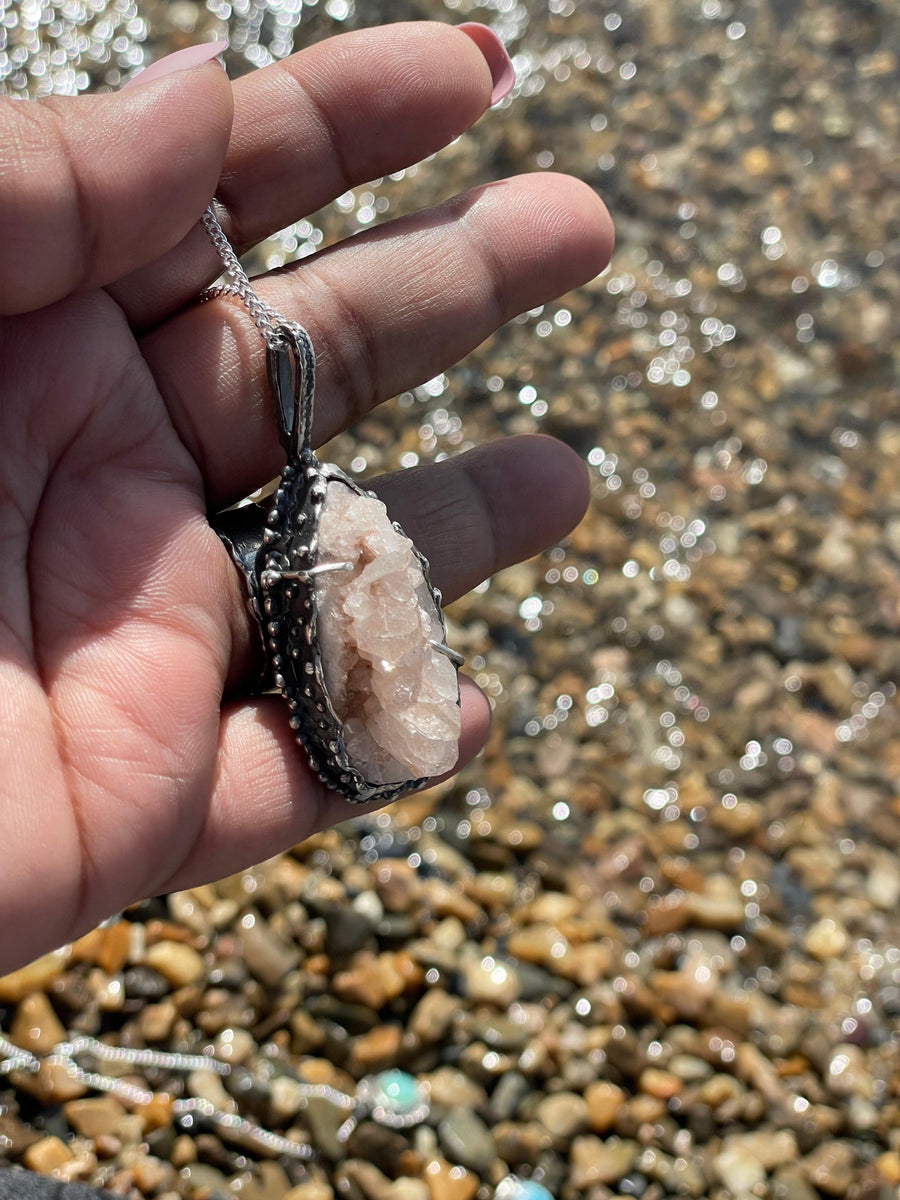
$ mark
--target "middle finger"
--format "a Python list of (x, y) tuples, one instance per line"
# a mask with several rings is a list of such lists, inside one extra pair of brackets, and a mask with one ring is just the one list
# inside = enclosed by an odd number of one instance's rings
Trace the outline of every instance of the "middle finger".
[[(567, 176), (538, 173), (479, 188), (427, 212), (395, 221), (253, 283), (261, 298), (285, 316), (306, 326), (317, 352), (318, 396), (312, 442), (317, 446), (384, 399), (427, 380), (469, 352), (502, 323), (587, 281), (605, 265), (612, 245), (612, 226), (604, 205), (589, 187)], [(181, 438), (201, 468), (211, 509), (230, 504), (272, 478), (283, 464), (266, 377), (264, 341), (249, 315), (236, 299), (223, 297), (185, 311), (143, 339), (142, 347)]]
[[(446, 145), (479, 119), (491, 100), (492, 70), (487, 59), (504, 53), (488, 38), (487, 51), (480, 50), (471, 36), (451, 26), (433, 22), (416, 22), (346, 33), (309, 47), (287, 59), (238, 79), (234, 84), (235, 111), (231, 139), (217, 193), (226, 234), (239, 253), (283, 227), (320, 208), (351, 187), (409, 166)], [(191, 300), (221, 272), (221, 265), (203, 230), (197, 225), (172, 251), (109, 288), (137, 330), (150, 328)]]

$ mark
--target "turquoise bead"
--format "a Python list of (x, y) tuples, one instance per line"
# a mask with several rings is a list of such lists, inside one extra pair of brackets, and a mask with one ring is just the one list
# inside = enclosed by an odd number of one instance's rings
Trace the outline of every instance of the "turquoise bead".
[(421, 1100), (418, 1084), (412, 1075), (397, 1069), (392, 1069), (378, 1074), (374, 1081), (378, 1093), (375, 1097), (376, 1102), (388, 1111), (398, 1113), (407, 1112), (417, 1107)]
[(537, 1182), (530, 1180), (521, 1180), (514, 1176), (508, 1176), (498, 1187), (494, 1196), (500, 1200), (555, 1200), (550, 1192)]

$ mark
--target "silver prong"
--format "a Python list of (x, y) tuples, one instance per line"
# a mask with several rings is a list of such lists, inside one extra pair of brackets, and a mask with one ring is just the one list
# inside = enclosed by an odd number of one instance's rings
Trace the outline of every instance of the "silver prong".
[(311, 568), (305, 573), (308, 578), (312, 578), (318, 575), (333, 572), (343, 572), (353, 570), (355, 564), (351, 561), (337, 561), (339, 562), (321, 563), (317, 564)]
[(431, 640), (429, 643), (432, 648), (449, 658), (453, 662), (456, 667), (462, 667), (465, 663), (465, 657), (444, 643)]
[(353, 570), (354, 564), (349, 561), (338, 561), (340, 562), (322, 563), (318, 564), (306, 570), (292, 570), (282, 571), (268, 570), (263, 572), (261, 579), (264, 587), (271, 586), (273, 582), (281, 580), (307, 582), (319, 575), (332, 572)]
[(328, 571), (353, 571), (353, 563), (318, 563), (306, 571), (280, 571), (277, 576), (285, 580), (298, 580), (302, 583), (308, 583), (319, 575), (328, 575)]

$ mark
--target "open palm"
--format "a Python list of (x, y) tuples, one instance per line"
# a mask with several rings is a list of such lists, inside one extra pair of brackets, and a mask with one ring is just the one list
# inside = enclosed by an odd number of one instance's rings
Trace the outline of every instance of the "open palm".
[[(340, 36), (230, 85), (217, 64), (201, 66), (110, 96), (0, 106), (0, 536), (4, 563), (0, 577), (0, 972), (63, 942), (134, 899), (227, 874), (347, 815), (348, 806), (311, 777), (278, 698), (247, 696), (260, 667), (240, 579), (206, 517), (276, 475), (282, 460), (266, 387), (263, 344), (248, 315), (231, 298), (195, 303), (220, 266), (197, 220), (214, 193), (225, 204), (227, 233), (240, 250), (317, 208), (355, 184), (403, 168), (453, 139), (484, 112), (493, 86), (487, 42), (445, 26), (417, 23)], [(379, 401), (434, 375), (509, 318), (586, 280), (604, 265), (612, 242), (609, 218), (591, 190), (564, 176), (540, 175), (492, 185), (372, 231), (258, 283), (260, 294), (288, 318), (303, 320), (318, 351), (320, 381), (315, 441), (322, 442)], [(549, 439), (520, 437), (381, 481), (375, 486), (431, 562), (434, 580), (448, 599), (566, 533), (587, 502), (584, 474), (571, 452)], [(464, 687), (461, 762), (476, 753), (487, 731), (487, 709), (476, 688)]]

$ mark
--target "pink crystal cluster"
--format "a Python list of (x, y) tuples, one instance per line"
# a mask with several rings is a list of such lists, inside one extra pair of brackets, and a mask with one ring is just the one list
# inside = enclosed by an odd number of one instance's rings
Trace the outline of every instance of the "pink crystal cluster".
[(343, 725), (346, 749), (351, 762), (370, 783), (391, 783), (443, 774), (455, 767), (460, 726), (457, 672), (452, 662), (429, 643), (445, 641), (443, 623), (410, 540), (394, 528), (383, 503), (334, 480), (329, 484), (318, 527), (318, 562), (352, 562), (353, 570), (322, 574), (316, 579), (317, 629), (326, 686), (336, 714)]

